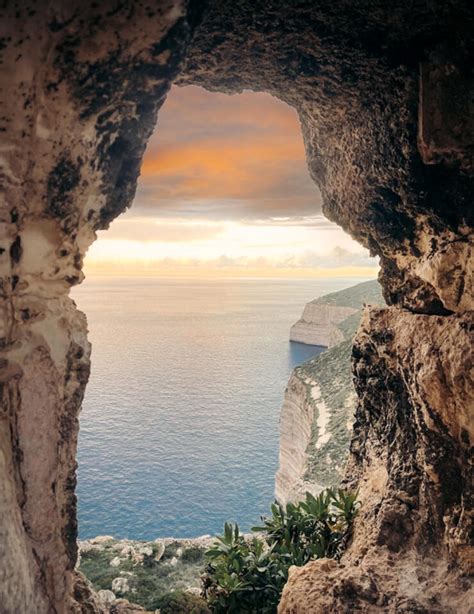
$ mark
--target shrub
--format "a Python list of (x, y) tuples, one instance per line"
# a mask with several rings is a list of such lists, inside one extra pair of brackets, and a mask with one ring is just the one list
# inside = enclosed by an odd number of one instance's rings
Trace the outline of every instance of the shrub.
[(106, 589), (110, 589), (112, 580), (118, 576), (117, 569), (110, 566), (110, 560), (112, 557), (109, 551), (95, 550), (91, 550), (81, 554), (81, 558), (80, 569), (88, 579), (92, 581), (96, 590)]
[(241, 535), (237, 524), (225, 523), (223, 535), (218, 537), (212, 548), (206, 554), (208, 562), (203, 579), (203, 592), (212, 611), (218, 614), (249, 614), (253, 613), (272, 614), (276, 612), (281, 593), (288, 577), (288, 570), (291, 565), (301, 566), (311, 560), (324, 557), (340, 558), (349, 536), (358, 505), (356, 493), (347, 493), (342, 490), (328, 489), (316, 497), (307, 492), (305, 501), (295, 504), (288, 503), (285, 507), (275, 502), (271, 507), (271, 516), (262, 517), (263, 525), (252, 529), (262, 535), (249, 539)]
[(176, 542), (172, 542), (166, 546), (165, 550), (161, 559), (162, 560), (170, 560), (174, 557), (176, 556), (177, 551), (180, 545)]
[(159, 601), (157, 607), (159, 607), (161, 614), (209, 614), (210, 612), (204, 599), (200, 596), (180, 591), (174, 591), (163, 596)]
[(204, 558), (204, 550), (201, 548), (196, 546), (192, 546), (184, 551), (181, 558), (183, 562), (190, 563), (196, 563), (200, 561)]

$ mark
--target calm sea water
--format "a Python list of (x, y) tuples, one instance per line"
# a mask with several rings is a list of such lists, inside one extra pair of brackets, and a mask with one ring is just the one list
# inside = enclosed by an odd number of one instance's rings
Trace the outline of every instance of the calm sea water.
[(257, 522), (273, 498), (274, 479), (278, 458), (278, 417), (287, 380), (293, 367), (322, 351), (318, 348), (288, 342), (289, 326), (300, 316), (304, 303), (318, 296), (352, 285), (360, 280), (234, 280), (104, 279), (90, 277), (72, 293), (78, 305), (87, 314), (92, 345), (92, 370), (80, 422), (78, 488), (80, 537), (85, 538), (108, 533), (120, 538), (145, 539), (167, 536), (191, 537), (220, 531), (225, 520), (236, 520), (245, 531)]

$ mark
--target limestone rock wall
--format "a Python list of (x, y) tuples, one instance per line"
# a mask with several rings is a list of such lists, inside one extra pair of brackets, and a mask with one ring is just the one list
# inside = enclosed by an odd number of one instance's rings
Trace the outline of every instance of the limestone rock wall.
[(286, 389), (280, 417), (279, 467), (275, 479), (275, 498), (283, 504), (292, 501), (296, 501), (303, 497), (306, 491), (317, 492), (317, 485), (312, 483), (306, 483), (304, 479), (307, 463), (306, 451), (311, 439), (315, 409), (308, 396), (308, 386), (315, 385), (312, 381), (307, 381), (302, 378), (294, 371), (291, 376)]
[(473, 425), (472, 414), (474, 405), (472, 373), (472, 313), (447, 316), (416, 315), (396, 308), (379, 309), (368, 308), (365, 315), (353, 349), (356, 387), (359, 399), (346, 479), (346, 487), (358, 488), (363, 505), (357, 519), (352, 543), (340, 563), (319, 561), (294, 570), (284, 592), (279, 612), (311, 613), (333, 611), (394, 612), (419, 612), (432, 614), (469, 613), (474, 595), (469, 579), (473, 558), (468, 536), (472, 529), (471, 478), (468, 457)]
[(76, 583), (75, 571), (77, 530), (75, 484), (78, 415), (89, 371), (90, 346), (87, 340), (87, 321), (69, 297), (69, 288), (82, 280), (82, 259), (98, 228), (106, 228), (110, 220), (131, 202), (146, 141), (154, 127), (156, 114), (178, 69), (190, 28), (181, 2), (154, 2), (152, 7), (105, 1), (100, 3), (44, 3), (13, 2), (1, 8), (2, 112), (1, 116), (0, 287), (0, 380), (1, 384), (0, 445), (0, 611), (4, 614), (70, 614), (77, 611), (98, 612), (84, 582)]
[(343, 334), (335, 325), (356, 312), (357, 308), (331, 305), (326, 305), (311, 301), (305, 305), (301, 319), (296, 322), (290, 329), (290, 341), (294, 341), (306, 344), (324, 346), (329, 347), (343, 340)]
[(370, 280), (320, 297), (306, 304), (301, 319), (290, 328), (290, 340), (313, 345), (319, 345), (330, 347), (339, 343), (349, 334), (353, 334), (357, 325), (357, 320), (348, 317), (359, 312), (365, 304), (371, 304), (380, 305), (384, 304), (380, 284), (375, 280)]
[(348, 338), (313, 359), (294, 369), (289, 381), (280, 415), (280, 442), (279, 467), (275, 482), (275, 496), (282, 503), (293, 502), (303, 499), (306, 491), (316, 494), (325, 488), (339, 486), (343, 477), (347, 459), (357, 401), (351, 373), (351, 357), (352, 334)]

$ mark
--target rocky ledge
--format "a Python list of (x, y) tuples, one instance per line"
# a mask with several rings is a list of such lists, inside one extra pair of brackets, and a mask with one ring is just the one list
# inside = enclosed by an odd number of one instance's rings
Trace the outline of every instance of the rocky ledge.
[(153, 612), (159, 609), (169, 594), (183, 591), (198, 596), (200, 592), (200, 576), (204, 567), (204, 553), (210, 546), (214, 538), (209, 535), (191, 539), (164, 538), (149, 541), (120, 539), (105, 535), (78, 542), (79, 554), (76, 569), (84, 575), (88, 584), (96, 592), (99, 604), (105, 612), (118, 613), (128, 613), (144, 611)]

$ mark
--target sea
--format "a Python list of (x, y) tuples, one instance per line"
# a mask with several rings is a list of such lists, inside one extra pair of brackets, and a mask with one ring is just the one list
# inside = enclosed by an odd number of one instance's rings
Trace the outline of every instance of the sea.
[(278, 463), (279, 414), (287, 381), (293, 368), (321, 352), (323, 348), (289, 342), (289, 328), (300, 316), (305, 303), (317, 297), (356, 284), (363, 279), (235, 279), (103, 278), (91, 276), (72, 292), (78, 307), (87, 314), (90, 341), (92, 345), (92, 368), (80, 418), (78, 458), (78, 510), (80, 539), (108, 534), (118, 538), (151, 540), (160, 537), (191, 537), (222, 532), (223, 522), (233, 520), (246, 532), (267, 512), (274, 497), (274, 478)]

